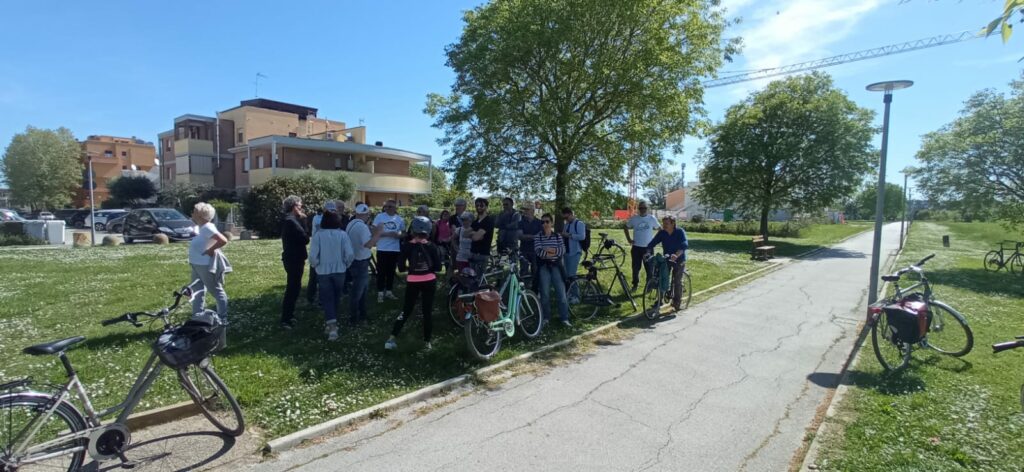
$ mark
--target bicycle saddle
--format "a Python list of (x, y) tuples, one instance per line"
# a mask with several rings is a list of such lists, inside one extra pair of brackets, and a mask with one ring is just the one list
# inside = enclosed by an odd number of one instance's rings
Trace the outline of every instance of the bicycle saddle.
[(885, 275), (881, 277), (881, 281), (882, 280), (886, 282), (894, 282), (900, 280), (900, 276), (898, 275)]
[(68, 348), (85, 340), (85, 336), (78, 336), (64, 339), (35, 345), (28, 347), (23, 350), (23, 353), (30, 355), (39, 355), (56, 354), (64, 351)]

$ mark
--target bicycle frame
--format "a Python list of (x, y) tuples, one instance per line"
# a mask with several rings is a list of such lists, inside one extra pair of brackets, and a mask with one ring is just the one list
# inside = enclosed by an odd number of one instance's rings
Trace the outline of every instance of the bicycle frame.
[[(84, 449), (83, 445), (36, 457), (32, 456), (33, 452), (43, 451), (79, 439), (87, 438), (93, 431), (102, 426), (101, 419), (120, 411), (114, 423), (124, 423), (164, 368), (154, 351), (149, 358), (126, 397), (120, 404), (98, 412), (94, 408), (83, 383), (80, 380), (64, 354), (60, 353), (60, 358), (69, 374), (69, 380), (59, 391), (52, 395), (36, 392), (21, 393), (51, 399), (51, 404), (44, 413), (36, 417), (19, 435), (12, 450), (14, 456), (25, 455), (29, 458), (21, 463), (26, 464), (77, 452)], [(62, 435), (56, 439), (27, 448), (27, 445), (46, 421), (50, 418), (60, 405), (68, 400), (73, 393), (87, 410), (85, 418), (87, 428), (79, 432)]]
[(515, 325), (518, 318), (518, 310), (521, 299), (521, 288), (517, 273), (517, 264), (513, 263), (508, 267), (509, 274), (499, 291), (503, 298), (507, 295), (508, 300), (508, 304), (501, 314), (498, 319), (488, 324), (489, 329), (493, 331), (504, 331), (508, 337), (512, 337), (515, 332)]

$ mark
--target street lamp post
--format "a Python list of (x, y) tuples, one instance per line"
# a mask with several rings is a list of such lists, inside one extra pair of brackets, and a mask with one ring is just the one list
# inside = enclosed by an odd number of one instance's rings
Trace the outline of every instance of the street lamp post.
[(881, 233), (883, 221), (885, 181), (888, 136), (890, 113), (890, 106), (892, 99), (892, 91), (907, 88), (913, 85), (913, 81), (905, 80), (895, 80), (870, 84), (865, 88), (869, 91), (879, 91), (884, 92), (884, 108), (882, 138), (877, 191), (875, 219), (868, 299), (869, 304), (874, 304), (878, 297), (878, 288), (881, 242)]
[(95, 217), (95, 211), (94, 190), (95, 184), (94, 180), (95, 178), (93, 168), (93, 159), (91, 154), (87, 154), (89, 169), (88, 182), (90, 197), (90, 220), (91, 242), (93, 246), (96, 244), (96, 237), (95, 228), (96, 224)]
[(904, 208), (901, 220), (899, 248), (902, 249), (903, 247), (905, 231), (906, 220), (908, 201), (907, 197), (908, 195), (908, 183), (909, 169), (905, 169), (901, 172), (904, 174), (903, 199), (903, 204)]

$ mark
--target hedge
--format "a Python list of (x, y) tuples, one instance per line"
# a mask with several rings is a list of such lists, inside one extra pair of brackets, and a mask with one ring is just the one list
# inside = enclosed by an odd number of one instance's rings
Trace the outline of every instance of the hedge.
[(321, 211), (326, 200), (349, 200), (356, 186), (345, 173), (313, 170), (305, 170), (290, 176), (274, 177), (262, 184), (254, 186), (245, 197), (242, 206), (242, 211), (245, 227), (258, 233), (261, 238), (275, 238), (280, 236), (280, 224), (282, 216), (282, 201), (290, 195), (298, 195), (302, 200), (303, 208), (306, 213)]

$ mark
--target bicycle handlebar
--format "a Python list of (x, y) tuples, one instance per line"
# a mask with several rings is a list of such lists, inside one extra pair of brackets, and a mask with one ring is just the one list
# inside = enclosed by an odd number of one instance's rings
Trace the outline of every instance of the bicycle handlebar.
[[(145, 312), (129, 312), (117, 317), (101, 321), (101, 326), (108, 326), (123, 322), (128, 322), (136, 327), (140, 327), (144, 324), (138, 321), (139, 317), (158, 318), (164, 318), (179, 307), (182, 299), (186, 297), (190, 299), (195, 292), (192, 288), (198, 281), (198, 280), (184, 286), (173, 293), (174, 301), (170, 307), (163, 308), (158, 311), (153, 313)], [(168, 320), (164, 319), (166, 325)]]
[(919, 267), (925, 264), (926, 262), (935, 257), (934, 253), (931, 254), (922, 259), (916, 264), (913, 266)]
[(1020, 347), (1024, 347), (1024, 339), (1020, 339), (1018, 336), (1018, 339), (1014, 341), (1003, 342), (992, 345), (993, 353), (997, 353), (1008, 350)]

